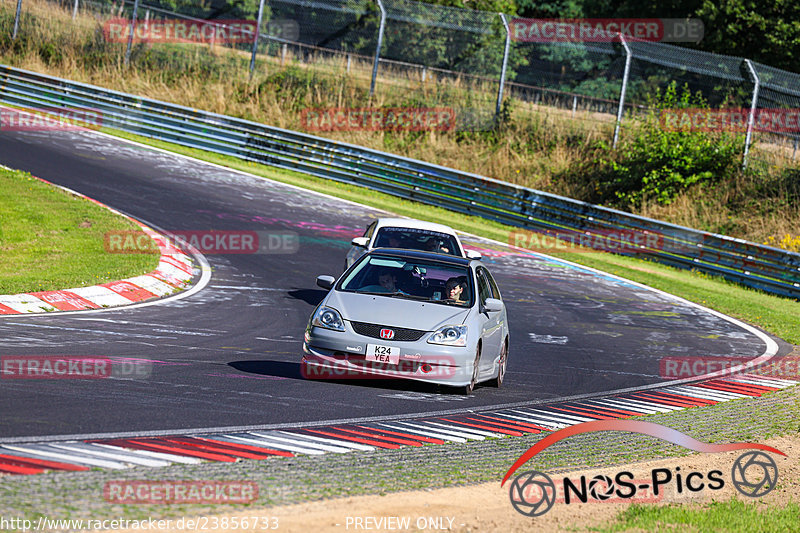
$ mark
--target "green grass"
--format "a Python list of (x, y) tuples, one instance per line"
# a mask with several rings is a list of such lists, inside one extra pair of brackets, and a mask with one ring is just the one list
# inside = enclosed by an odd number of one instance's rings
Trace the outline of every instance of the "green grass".
[(616, 532), (633, 530), (656, 531), (682, 531), (702, 533), (731, 532), (782, 532), (797, 531), (800, 523), (800, 505), (792, 501), (783, 507), (768, 506), (758, 502), (746, 503), (739, 500), (730, 500), (723, 502), (715, 502), (699, 507), (680, 506), (676, 505), (656, 506), (633, 505), (618, 515), (614, 523), (605, 527), (591, 530), (611, 533)]
[(87, 200), (73, 195), (19, 171), (0, 169), (0, 245), (0, 295), (70, 288), (97, 284), (143, 274), (155, 270), (159, 256), (153, 253), (143, 254), (113, 254), (105, 251), (104, 236), (111, 231), (130, 231), (139, 229), (134, 223)]
[[(774, 334), (793, 344), (800, 344), (800, 302), (768, 294), (698, 272), (683, 270), (644, 260), (607, 253), (552, 253), (557, 257), (624, 277), (653, 287), (740, 319)], [(104, 129), (107, 133), (285, 183), (317, 191), (410, 217), (446, 224), (461, 231), (508, 243), (511, 235), (520, 229), (492, 221), (402, 199), (354, 185), (340, 183), (294, 172), (276, 169), (267, 166), (147, 138), (115, 130)]]

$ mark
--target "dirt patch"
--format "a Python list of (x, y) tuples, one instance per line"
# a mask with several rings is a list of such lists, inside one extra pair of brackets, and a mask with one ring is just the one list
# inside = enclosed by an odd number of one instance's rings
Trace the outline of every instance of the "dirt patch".
[[(700, 454), (593, 470), (574, 471), (551, 476), (558, 485), (564, 477), (578, 480), (584, 474), (588, 482), (602, 473), (612, 477), (620, 471), (630, 471), (637, 483), (652, 480), (652, 469), (667, 469), (676, 476), (655, 495), (652, 490), (644, 489), (637, 493), (643, 499), (598, 501), (589, 496), (587, 503), (568, 504), (558, 500), (546, 514), (533, 518), (524, 516), (511, 507), (508, 483), (502, 488), (499, 481), (478, 485), (327, 500), (218, 516), (216, 523), (222, 524), (222, 517), (254, 520), (261, 516), (259, 526), (246, 528), (220, 527), (215, 531), (266, 531), (264, 524), (278, 525), (277, 530), (282, 532), (415, 531), (445, 531), (468, 532), (487, 531), (528, 532), (535, 528), (550, 531), (581, 530), (606, 523), (634, 502), (655, 505), (669, 504), (694, 505), (737, 498), (747, 501), (758, 501), (771, 506), (782, 506), (791, 501), (797, 501), (800, 488), (800, 434), (766, 439), (766, 444), (784, 452), (786, 457), (770, 454), (777, 463), (779, 474), (777, 487), (762, 498), (754, 499), (740, 495), (731, 484), (731, 470), (735, 460), (748, 449), (728, 453)], [(705, 488), (693, 493), (684, 487), (679, 494), (676, 482), (677, 474), (682, 472), (682, 480), (691, 472), (703, 473), (703, 478), (694, 477), (692, 484), (697, 488), (702, 481), (709, 482), (708, 474), (716, 469), (720, 472), (725, 485), (717, 491)], [(201, 527), (189, 529), (184, 521), (182, 528), (159, 530), (173, 532), (202, 531)]]

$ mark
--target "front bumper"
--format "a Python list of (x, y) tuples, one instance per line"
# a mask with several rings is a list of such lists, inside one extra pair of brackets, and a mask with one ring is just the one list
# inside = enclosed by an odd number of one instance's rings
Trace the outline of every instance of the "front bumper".
[[(425, 334), (420, 340), (411, 342), (391, 341), (358, 335), (346, 321), (346, 332), (339, 332), (313, 326), (306, 330), (303, 346), (304, 355), (302, 361), (304, 376), (310, 379), (408, 379), (451, 386), (466, 386), (471, 380), (474, 361), (475, 349), (469, 347), (456, 347), (426, 343), (430, 334)], [(399, 364), (380, 363), (366, 360), (366, 344), (397, 346), (400, 350)]]

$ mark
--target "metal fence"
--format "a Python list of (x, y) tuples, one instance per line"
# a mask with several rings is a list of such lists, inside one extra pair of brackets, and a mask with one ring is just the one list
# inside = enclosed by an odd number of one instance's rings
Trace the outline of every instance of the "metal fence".
[[(768, 153), (794, 159), (800, 134), (799, 128), (765, 129), (751, 123), (756, 110), (800, 109), (800, 76), (740, 58), (713, 54), (673, 45), (620, 38), (612, 42), (528, 42), (516, 35), (512, 15), (434, 5), (408, 0), (262, 0), (260, 8), (256, 3), (239, 3), (224, 11), (197, 3), (185, 8), (182, 2), (147, 0), (53, 0), (73, 10), (139, 20), (190, 19), (211, 20), (222, 23), (231, 19), (261, 20), (254, 44), (223, 44), (252, 54), (250, 70), (266, 70), (271, 67), (255, 60), (266, 55), (280, 58), (281, 64), (288, 60), (315, 61), (353, 76), (357, 73), (370, 77), (371, 94), (390, 89), (402, 81), (412, 80), (421, 84), (403, 86), (410, 102), (431, 106), (448, 105), (471, 111), (459, 125), (465, 129), (482, 129), (490, 125), (504, 98), (510, 94), (525, 101), (575, 110), (596, 111), (609, 114), (608, 120), (616, 120), (614, 145), (626, 112), (647, 107), (654, 91), (674, 82), (702, 96), (710, 107), (732, 107), (750, 110), (745, 149), (747, 155), (755, 131), (761, 140), (786, 147)], [(469, 91), (430, 90), (430, 84), (448, 80), (462, 83)]]
[(721, 276), (741, 284), (784, 296), (800, 299), (800, 254), (711, 233), (707, 233), (622, 212), (440, 166), (361, 147), (150, 99), (47, 76), (6, 66), (0, 66), (0, 102), (20, 107), (38, 109), (91, 109), (102, 114), (102, 125), (147, 137), (337, 181), (355, 184), (396, 196), (541, 232), (604, 237), (611, 231), (629, 231), (658, 236), (658, 245), (643, 245), (628, 253), (667, 264)]

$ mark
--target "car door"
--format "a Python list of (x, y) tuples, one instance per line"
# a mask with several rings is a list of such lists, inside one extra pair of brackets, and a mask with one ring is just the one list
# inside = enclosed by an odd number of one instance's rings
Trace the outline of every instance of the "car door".
[[(507, 311), (504, 306), (503, 310), (499, 314), (498, 320), (500, 324), (500, 346), (502, 349), (502, 345), (508, 336), (508, 326)], [(491, 292), (493, 298), (503, 301), (497, 285), (491, 273), (485, 268), (484, 273), (489, 283)]]
[[(483, 345), (481, 359), (481, 372), (491, 372), (499, 355), (503, 338), (503, 323), (502, 318), (503, 312), (488, 312), (484, 311), (481, 313), (482, 319), (482, 329)], [(478, 286), (478, 296), (481, 306), (485, 303), (486, 299), (494, 297), (486, 268), (480, 267), (476, 268), (476, 275)]]

